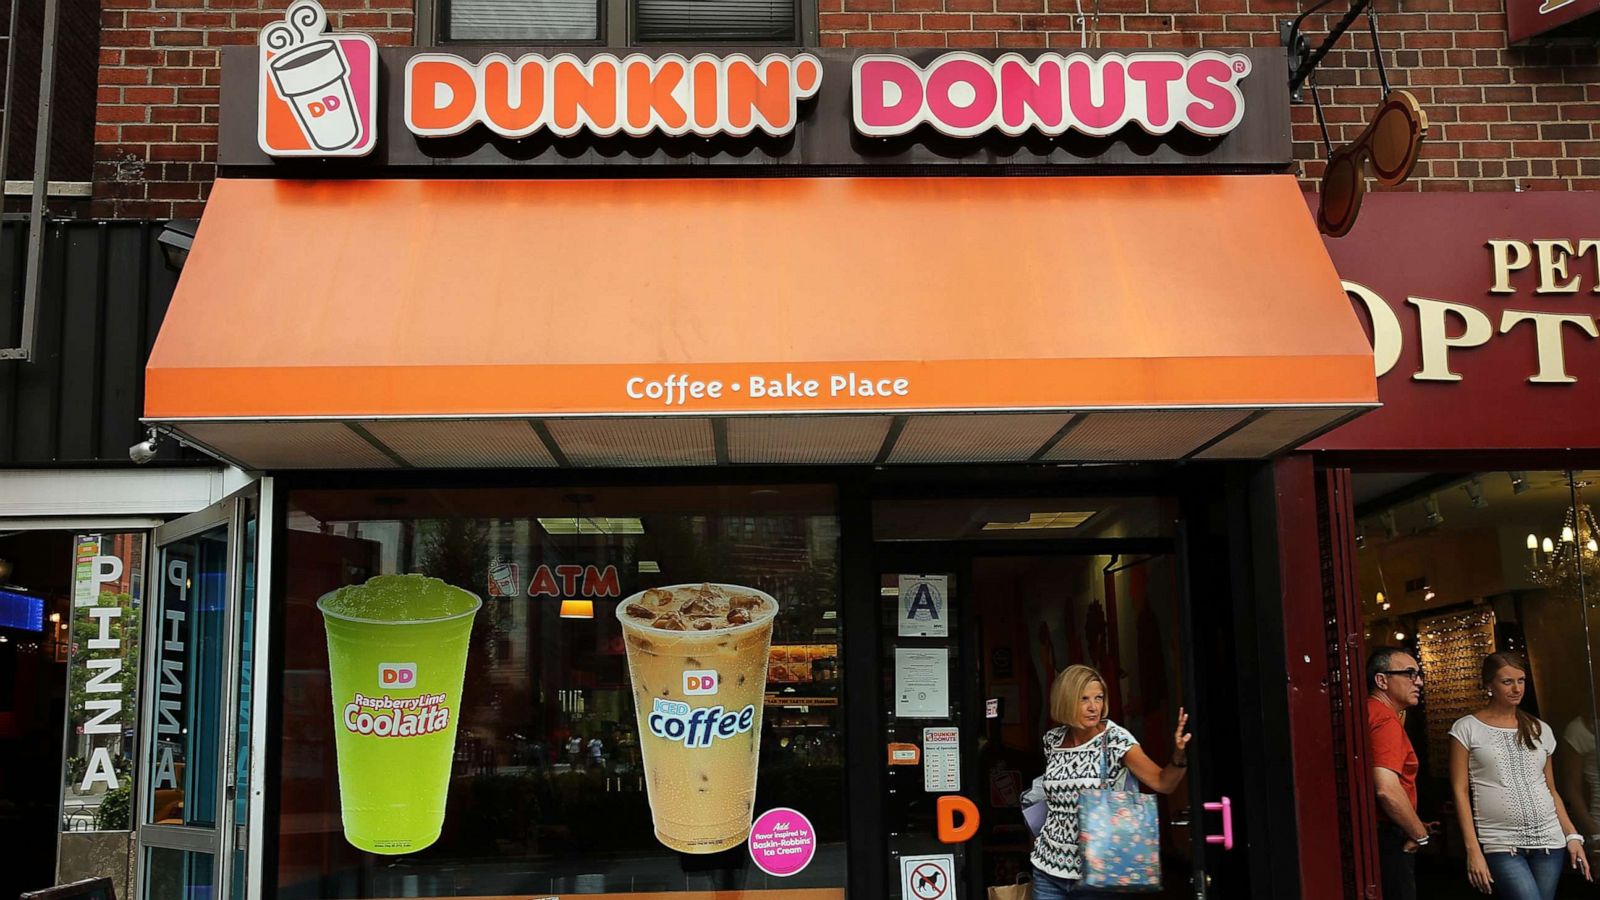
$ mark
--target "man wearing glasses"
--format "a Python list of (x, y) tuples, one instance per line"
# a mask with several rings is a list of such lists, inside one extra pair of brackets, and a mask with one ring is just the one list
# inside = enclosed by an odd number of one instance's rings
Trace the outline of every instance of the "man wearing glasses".
[(1372, 652), (1367, 663), (1369, 736), (1377, 804), (1381, 813), (1378, 833), (1383, 897), (1387, 900), (1416, 900), (1415, 851), (1429, 843), (1429, 827), (1418, 817), (1416, 779), (1419, 767), (1418, 758), (1403, 725), (1403, 714), (1419, 703), (1423, 679), (1420, 665), (1406, 650), (1385, 646)]

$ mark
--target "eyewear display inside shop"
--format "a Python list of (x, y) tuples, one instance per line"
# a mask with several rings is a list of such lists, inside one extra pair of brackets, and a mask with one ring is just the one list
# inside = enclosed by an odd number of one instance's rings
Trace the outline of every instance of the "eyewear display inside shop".
[(1415, 97), (1405, 90), (1394, 90), (1387, 95), (1369, 124), (1355, 140), (1331, 152), (1322, 179), (1318, 217), (1319, 228), (1326, 235), (1338, 237), (1348, 233), (1357, 218), (1366, 188), (1366, 165), (1370, 163), (1373, 175), (1384, 186), (1394, 186), (1406, 181), (1420, 157), (1422, 141), (1428, 130), (1427, 117)]

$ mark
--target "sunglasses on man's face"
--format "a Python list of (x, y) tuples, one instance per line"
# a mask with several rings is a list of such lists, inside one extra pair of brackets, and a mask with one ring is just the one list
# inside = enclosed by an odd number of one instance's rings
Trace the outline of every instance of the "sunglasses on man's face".
[(1420, 680), (1423, 675), (1422, 669), (1414, 668), (1410, 668), (1399, 670), (1384, 670), (1380, 673), (1388, 676), (1403, 677), (1413, 682)]
[(1322, 177), (1318, 215), (1319, 228), (1325, 234), (1336, 237), (1345, 235), (1355, 223), (1365, 191), (1366, 165), (1370, 163), (1373, 175), (1385, 186), (1397, 186), (1409, 177), (1420, 157), (1421, 145), (1428, 128), (1426, 115), (1415, 98), (1406, 91), (1396, 90), (1389, 94), (1367, 127), (1354, 141), (1332, 152)]

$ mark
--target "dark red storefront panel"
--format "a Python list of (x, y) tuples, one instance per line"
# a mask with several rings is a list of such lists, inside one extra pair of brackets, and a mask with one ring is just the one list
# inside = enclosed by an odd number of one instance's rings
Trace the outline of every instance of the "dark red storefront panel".
[[(1558, 450), (1600, 447), (1600, 418), (1588, 413), (1600, 407), (1600, 341), (1585, 332), (1600, 311), (1600, 192), (1449, 194), (1374, 193), (1367, 197), (1355, 228), (1347, 237), (1325, 242), (1370, 338), (1374, 323), (1355, 286), (1366, 289), (1392, 311), (1399, 336), (1398, 359), (1378, 381), (1382, 407), (1308, 444), (1307, 449), (1349, 451), (1449, 451)], [(1440, 310), (1439, 302), (1479, 310), (1490, 329), (1481, 346), (1448, 349), (1446, 366), (1460, 381), (1418, 380), (1424, 366), (1422, 309)], [(1518, 312), (1578, 316), (1584, 321), (1560, 326), (1561, 359), (1571, 383), (1529, 383), (1542, 370), (1535, 321), (1512, 322)], [(1529, 262), (1503, 276), (1504, 292), (1494, 292), (1497, 270), (1492, 241), (1516, 241), (1503, 251), (1508, 262), (1519, 262), (1525, 245)], [(1468, 320), (1458, 312), (1444, 312), (1444, 340), (1461, 338)]]
[(1547, 33), (1592, 14), (1600, 10), (1600, 0), (1506, 0), (1507, 30), (1510, 43), (1517, 44)]

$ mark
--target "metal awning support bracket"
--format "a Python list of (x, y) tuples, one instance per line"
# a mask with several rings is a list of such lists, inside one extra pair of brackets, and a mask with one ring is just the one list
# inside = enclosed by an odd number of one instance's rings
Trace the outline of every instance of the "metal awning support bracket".
[(1288, 50), (1289, 86), (1293, 100), (1297, 102), (1303, 100), (1299, 89), (1357, 18), (1370, 7), (1371, 0), (1350, 0), (1350, 7), (1315, 49), (1311, 51), (1309, 41), (1300, 28), (1305, 19), (1329, 4), (1333, 0), (1320, 0), (1293, 20), (1280, 25), (1280, 37), (1283, 44)]

